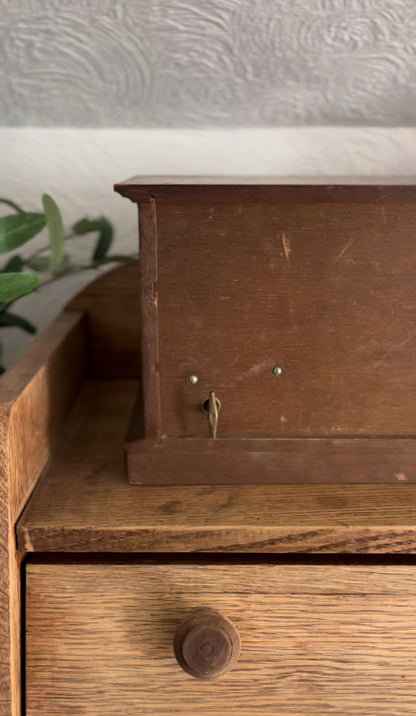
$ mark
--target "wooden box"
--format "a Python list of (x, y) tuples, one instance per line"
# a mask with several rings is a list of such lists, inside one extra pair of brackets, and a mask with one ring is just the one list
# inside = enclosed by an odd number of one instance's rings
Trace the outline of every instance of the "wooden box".
[[(416, 387), (416, 191), (413, 187), (345, 186), (287, 186), (239, 183), (151, 183), (137, 179), (116, 185), (116, 190), (139, 204), (144, 417), (137, 409), (126, 446), (129, 481), (135, 484), (261, 483), (294, 482), (392, 482), (414, 480), (416, 459), (416, 408), (414, 398)], [(215, 439), (210, 439), (207, 410), (212, 393), (219, 408)]]

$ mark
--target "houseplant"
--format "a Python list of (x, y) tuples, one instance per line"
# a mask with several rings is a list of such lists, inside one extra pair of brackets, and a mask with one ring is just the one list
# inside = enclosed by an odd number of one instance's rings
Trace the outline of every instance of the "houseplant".
[[(135, 257), (109, 253), (113, 240), (114, 230), (109, 220), (102, 216), (94, 219), (83, 218), (74, 223), (69, 232), (65, 232), (60, 210), (52, 197), (46, 193), (42, 197), (42, 212), (28, 212), (15, 202), (9, 199), (0, 198), (0, 203), (12, 209), (12, 213), (0, 217), (0, 254), (5, 254), (6, 260), (0, 271), (0, 328), (13, 326), (30, 333), (35, 333), (37, 328), (25, 318), (14, 313), (11, 307), (24, 295), (71, 274), (92, 269), (97, 269), (107, 263), (131, 261)], [(96, 236), (90, 260), (86, 263), (81, 264), (72, 262), (68, 244), (71, 238), (84, 235)], [(30, 253), (20, 252), (21, 248), (44, 231), (46, 229), (46, 241)], [(1, 340), (0, 343), (0, 373), (5, 371), (1, 358)]]

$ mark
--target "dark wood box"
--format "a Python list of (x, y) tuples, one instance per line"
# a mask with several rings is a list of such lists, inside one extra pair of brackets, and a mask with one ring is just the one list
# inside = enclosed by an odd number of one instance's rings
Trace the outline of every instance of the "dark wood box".
[[(416, 298), (416, 191), (413, 187), (385, 186), (289, 186), (239, 183), (154, 183), (132, 180), (115, 186), (117, 191), (139, 204), (140, 231), (143, 386), (127, 444), (129, 482), (136, 484), (335, 482), (391, 482), (415, 480)], [(220, 403), (217, 438), (209, 438), (207, 416), (200, 407), (213, 390)], [(190, 376), (199, 378), (193, 385)]]

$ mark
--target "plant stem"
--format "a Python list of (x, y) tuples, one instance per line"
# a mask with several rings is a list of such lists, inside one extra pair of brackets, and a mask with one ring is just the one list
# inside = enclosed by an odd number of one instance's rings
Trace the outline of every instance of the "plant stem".
[[(38, 249), (27, 257), (24, 261), (29, 261), (42, 253), (46, 251), (50, 248), (49, 244)], [(75, 238), (79, 236), (78, 234), (74, 233), (65, 236), (65, 241), (69, 239)]]
[[(64, 277), (91, 270), (95, 270), (111, 262), (111, 257), (107, 257), (106, 259), (90, 264), (83, 266), (78, 266), (74, 265), (70, 267), (42, 282), (39, 282), (38, 287), (35, 289), (38, 290), (53, 283), (59, 279)], [(22, 297), (19, 297), (6, 303), (0, 304), (0, 312), (7, 310), (11, 306)], [(137, 258), (137, 254), (123, 256), (127, 261), (133, 261)]]
[(14, 202), (8, 199), (2, 198), (0, 198), (0, 203), (6, 205), (7, 205), (14, 209), (18, 213), (24, 213), (22, 208)]
[[(107, 259), (90, 264), (82, 266), (83, 265), (74, 265), (64, 270), (59, 274), (39, 283), (37, 290), (51, 284), (57, 280), (63, 277), (73, 275), (87, 271), (92, 270), (96, 270), (101, 267), (111, 262), (111, 256)], [(125, 256), (126, 261), (130, 260), (134, 260), (137, 256), (137, 254)]]

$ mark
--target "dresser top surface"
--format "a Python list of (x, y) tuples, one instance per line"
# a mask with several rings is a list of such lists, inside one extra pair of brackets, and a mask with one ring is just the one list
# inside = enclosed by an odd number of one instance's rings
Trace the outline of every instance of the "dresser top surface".
[(136, 381), (100, 380), (87, 383), (65, 431), (65, 439), (44, 473), (17, 526), (18, 547), (23, 552), (133, 552), (290, 553), (363, 553), (416, 552), (416, 484), (372, 485), (256, 485), (134, 486), (128, 484), (124, 469), (123, 444), (137, 385)]

